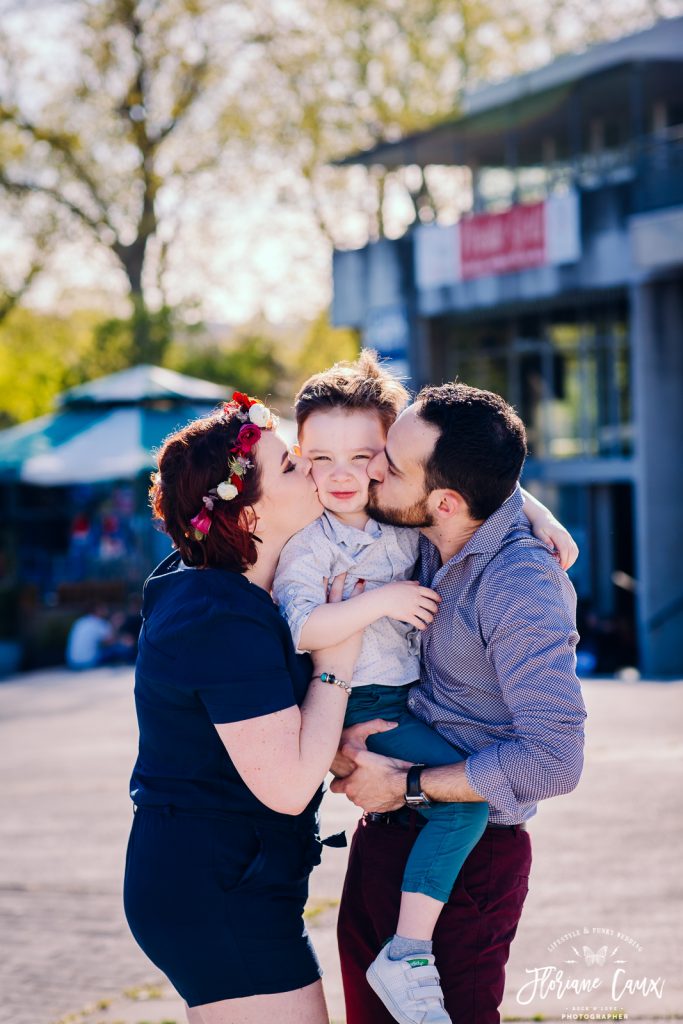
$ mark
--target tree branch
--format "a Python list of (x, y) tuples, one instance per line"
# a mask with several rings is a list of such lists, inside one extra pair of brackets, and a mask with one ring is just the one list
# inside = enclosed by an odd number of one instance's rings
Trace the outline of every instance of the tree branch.
[(20, 196), (34, 194), (41, 194), (47, 196), (74, 215), (97, 236), (98, 240), (111, 247), (111, 243), (103, 240), (101, 234), (103, 229), (114, 231), (107, 220), (98, 221), (85, 212), (82, 208), (68, 199), (55, 189), (28, 181), (15, 181), (8, 177), (4, 171), (0, 168), (0, 186), (4, 187), (10, 194)]
[(76, 141), (73, 137), (35, 125), (16, 111), (0, 105), (0, 122), (12, 123), (18, 130), (27, 132), (37, 142), (45, 142), (54, 151), (58, 153), (79, 181), (86, 187), (102, 218), (102, 224), (111, 230), (115, 230), (109, 221), (107, 205), (98, 192), (97, 184), (83, 164), (78, 160), (73, 151), (73, 146)]
[(209, 69), (208, 55), (205, 50), (205, 54), (200, 62), (192, 65), (191, 74), (187, 74), (174, 107), (174, 112), (165, 125), (158, 130), (150, 139), (152, 145), (156, 148), (171, 134), (201, 94)]
[(37, 260), (31, 266), (19, 288), (5, 294), (0, 297), (0, 323), (7, 318), (7, 317), (18, 304), (26, 293), (36, 276), (41, 272), (44, 266), (44, 260)]

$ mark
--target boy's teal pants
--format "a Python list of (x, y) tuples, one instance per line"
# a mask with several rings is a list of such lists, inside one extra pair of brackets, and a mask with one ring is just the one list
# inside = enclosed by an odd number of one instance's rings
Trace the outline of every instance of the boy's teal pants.
[[(402, 890), (406, 892), (420, 892), (444, 903), (448, 901), (452, 888), (466, 858), (481, 837), (488, 821), (488, 803), (440, 803), (420, 808), (419, 813), (429, 821), (419, 832), (408, 859), (403, 878)], [(371, 685), (355, 687), (350, 697), (345, 722), (345, 727), (376, 718), (399, 722), (397, 729), (369, 736), (367, 748), (376, 753), (430, 766), (437, 766), (455, 763), (464, 760), (462, 753), (452, 746), (433, 729), (417, 719), (407, 709), (408, 686)]]

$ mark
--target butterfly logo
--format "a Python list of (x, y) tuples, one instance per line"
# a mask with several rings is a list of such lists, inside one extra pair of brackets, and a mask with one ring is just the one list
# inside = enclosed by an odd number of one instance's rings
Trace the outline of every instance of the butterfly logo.
[(586, 967), (591, 967), (595, 966), (602, 967), (609, 960), (615, 963), (626, 963), (627, 961), (620, 959), (613, 959), (618, 951), (619, 947), (615, 947), (608, 955), (608, 945), (604, 945), (594, 951), (589, 946), (583, 945), (581, 953), (573, 946), (571, 947), (577, 959), (569, 959), (564, 962), (569, 963), (576, 963), (582, 961)]
[(586, 966), (604, 966), (607, 958), (607, 945), (603, 945), (600, 949), (593, 951), (586, 945), (582, 946), (584, 962)]

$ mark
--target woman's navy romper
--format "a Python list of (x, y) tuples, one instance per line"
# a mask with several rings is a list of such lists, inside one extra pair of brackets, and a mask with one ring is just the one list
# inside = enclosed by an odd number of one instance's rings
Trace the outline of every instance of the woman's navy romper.
[(218, 569), (187, 569), (177, 554), (165, 559), (145, 583), (142, 628), (136, 672), (135, 697), (140, 733), (139, 753), (131, 781), (131, 796), (136, 808), (127, 852), (124, 891), (125, 912), (131, 931), (144, 952), (165, 974), (190, 1006), (231, 998), (288, 991), (316, 982), (321, 972), (302, 919), (310, 871), (320, 859), (317, 814), (321, 790), (301, 816), (280, 815), (260, 803), (240, 778), (213, 724), (245, 720), (302, 704), (310, 677), (310, 659), (295, 654), (289, 631), (268, 594), (240, 574)]

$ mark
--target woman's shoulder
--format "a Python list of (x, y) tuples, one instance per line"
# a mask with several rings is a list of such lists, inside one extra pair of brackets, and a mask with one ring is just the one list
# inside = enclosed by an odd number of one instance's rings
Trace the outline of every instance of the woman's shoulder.
[(270, 595), (241, 574), (226, 570), (210, 568), (203, 569), (184, 566), (181, 562), (173, 568), (150, 577), (145, 586), (143, 605), (143, 620), (155, 619), (165, 632), (202, 634), (210, 630), (221, 629), (224, 636), (252, 630), (262, 633), (265, 629), (279, 631), (280, 617)]

